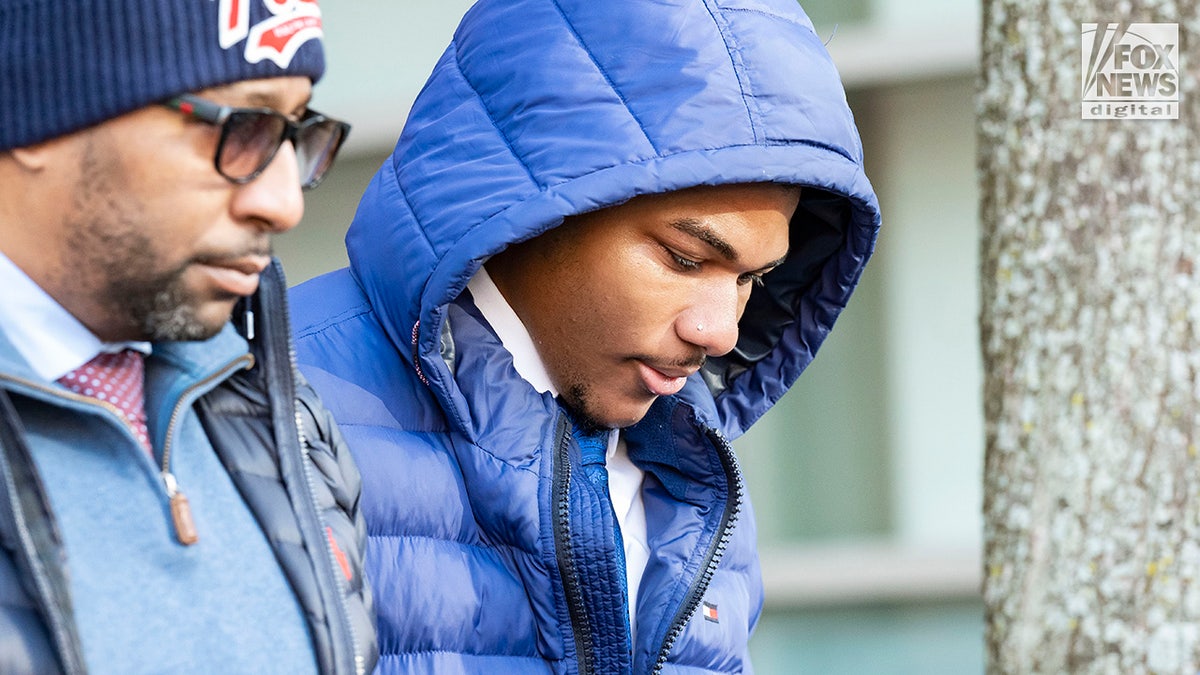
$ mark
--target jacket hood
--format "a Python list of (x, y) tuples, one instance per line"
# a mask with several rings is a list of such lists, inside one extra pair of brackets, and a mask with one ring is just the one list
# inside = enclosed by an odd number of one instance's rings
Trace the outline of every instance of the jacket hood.
[(480, 0), (468, 11), (412, 109), (397, 146), (368, 186), (346, 239), (351, 269), (393, 340), (452, 407), (458, 404), (452, 377), (440, 354), (445, 309), (486, 259), (512, 243), (536, 236), (569, 216), (622, 203), (635, 196), (703, 185), (777, 181), (803, 186), (802, 200), (792, 221), (789, 259), (754, 291), (741, 323), (738, 347), (725, 357), (711, 359), (701, 376), (715, 400), (720, 429), (735, 438), (777, 401), (806, 367), (846, 303), (873, 248), (879, 221), (877, 200), (862, 168), (862, 148), (837, 72), (811, 24), (794, 0), (682, 0), (666, 3), (631, 0)]

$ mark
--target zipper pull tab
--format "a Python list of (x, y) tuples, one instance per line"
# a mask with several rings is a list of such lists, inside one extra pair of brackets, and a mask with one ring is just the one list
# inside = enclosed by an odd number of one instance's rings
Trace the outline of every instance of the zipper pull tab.
[(175, 477), (169, 472), (162, 473), (169, 500), (169, 506), (176, 535), (179, 542), (185, 546), (195, 544), (198, 540), (198, 535), (187, 498), (178, 488)]
[(245, 339), (252, 342), (255, 338), (255, 315), (252, 306), (252, 296), (246, 298), (246, 308), (244, 317), (245, 323)]

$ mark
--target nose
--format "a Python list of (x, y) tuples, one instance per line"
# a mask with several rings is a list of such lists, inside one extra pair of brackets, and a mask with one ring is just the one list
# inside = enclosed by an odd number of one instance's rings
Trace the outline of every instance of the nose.
[(238, 189), (232, 206), (236, 219), (260, 223), (263, 228), (272, 233), (282, 233), (295, 227), (301, 220), (304, 210), (303, 194), (301, 190), (298, 161), (294, 146), (291, 142), (284, 142), (279, 148), (275, 156), (259, 176)]
[(677, 317), (676, 332), (684, 340), (702, 348), (707, 356), (721, 356), (732, 350), (736, 345), (739, 333), (738, 324), (748, 299), (748, 291), (735, 283), (708, 286), (688, 308)]

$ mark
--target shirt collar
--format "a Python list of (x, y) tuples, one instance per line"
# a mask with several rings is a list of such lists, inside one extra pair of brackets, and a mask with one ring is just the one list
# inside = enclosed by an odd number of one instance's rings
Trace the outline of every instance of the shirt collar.
[[(544, 364), (526, 327), (501, 293), (484, 268), (480, 267), (467, 286), (476, 307), (498, 336), (503, 346), (512, 356), (514, 367), (518, 374), (540, 393), (549, 393), (557, 398), (558, 392), (552, 383)], [(608, 436), (607, 457), (611, 459), (617, 450), (619, 435), (614, 429)]]
[(557, 397), (558, 392), (553, 385), (528, 331), (482, 265), (468, 284), (474, 304), (497, 335), (505, 349), (511, 354), (516, 372), (540, 393), (548, 392)]
[(104, 343), (32, 280), (29, 276), (7, 257), (0, 252), (0, 287), (7, 289), (0, 300), (0, 324), (8, 338), (20, 355), (38, 375), (48, 381), (54, 381), (83, 365), (102, 352), (114, 352), (129, 348), (148, 354), (152, 348), (148, 342)]

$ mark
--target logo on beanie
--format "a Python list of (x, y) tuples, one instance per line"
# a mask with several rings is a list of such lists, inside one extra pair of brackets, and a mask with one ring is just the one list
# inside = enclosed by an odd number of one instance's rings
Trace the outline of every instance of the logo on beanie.
[[(245, 58), (248, 63), (257, 63), (269, 59), (281, 68), (287, 68), (299, 48), (309, 40), (320, 39), (323, 35), (321, 14), (316, 0), (220, 0), (220, 12), (219, 45), (226, 50), (246, 38)], [(260, 20), (256, 25), (250, 26), (250, 5), (255, 2), (261, 2), (270, 13), (270, 17)]]

